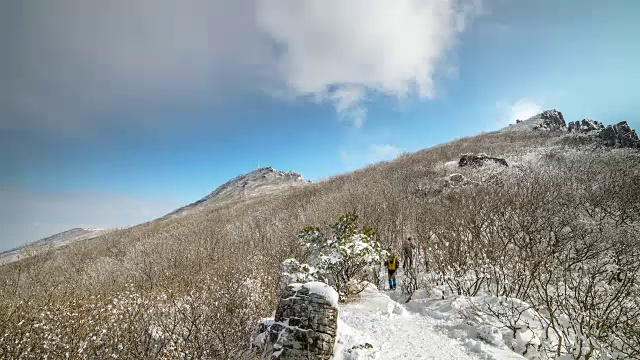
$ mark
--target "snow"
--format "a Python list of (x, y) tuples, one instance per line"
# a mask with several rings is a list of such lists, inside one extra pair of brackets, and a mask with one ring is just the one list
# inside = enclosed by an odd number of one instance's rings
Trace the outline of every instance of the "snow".
[[(424, 294), (427, 296), (414, 296), (413, 300), (406, 304), (407, 308), (433, 320), (434, 328), (446, 334), (453, 339), (457, 339), (465, 348), (476, 356), (483, 359), (524, 359), (526, 358), (514, 352), (509, 346), (513, 346), (521, 350), (518, 345), (524, 341), (514, 344), (510, 342), (512, 334), (507, 331), (500, 322), (487, 315), (478, 314), (474, 309), (473, 304), (483, 304), (487, 302), (496, 302), (498, 298), (489, 296), (468, 297), (462, 296), (446, 296), (446, 290), (437, 288), (432, 290), (431, 294)], [(441, 299), (444, 293), (446, 298)]]
[[(513, 298), (497, 297), (484, 294), (473, 297), (452, 294), (442, 285), (416, 291), (407, 303), (407, 296), (399, 290), (380, 290), (369, 282), (364, 290), (350, 302), (340, 304), (337, 335), (333, 360), (415, 359), (448, 359), (525, 360), (521, 354), (526, 352), (527, 358), (536, 359), (545, 358), (534, 349), (542, 342), (552, 340), (543, 338), (543, 332), (538, 320), (539, 316), (524, 302)], [(323, 295), (333, 306), (338, 307), (338, 292), (323, 282), (291, 283), (296, 292), (305, 288), (311, 293)], [(495, 317), (483, 311), (486, 306), (507, 311), (522, 311), (515, 334)], [(273, 323), (273, 319), (263, 319), (264, 324)], [(260, 337), (255, 340), (259, 342), (265, 339)]]
[[(476, 310), (480, 304), (508, 303), (520, 307), (529, 305), (515, 299), (500, 298), (484, 295), (475, 297), (457, 296), (449, 294), (444, 287), (436, 287), (428, 291), (423, 289), (414, 293), (410, 302), (405, 303), (406, 296), (399, 291), (381, 291), (370, 283), (355, 301), (341, 305), (338, 326), (338, 336), (334, 350), (334, 360), (392, 359), (453, 359), (522, 360), (526, 358), (511, 349), (523, 350), (523, 344), (529, 342), (536, 343), (534, 315), (531, 309), (524, 312), (523, 320), (532, 326), (519, 332), (517, 338), (513, 340), (513, 334), (494, 318), (485, 314), (478, 314)], [(528, 356), (536, 357), (530, 349)]]
[(292, 288), (293, 291), (298, 291), (302, 289), (303, 284), (299, 283), (292, 283), (288, 285)]
[(462, 343), (447, 336), (435, 328), (436, 321), (430, 317), (408, 311), (404, 306), (395, 301), (386, 293), (378, 291), (375, 286), (370, 285), (360, 294), (360, 298), (352, 303), (343, 305), (340, 312), (340, 320), (338, 324), (338, 337), (334, 351), (334, 360), (386, 359), (474, 359), (479, 358), (463, 347)]
[(308, 282), (303, 285), (311, 293), (317, 294), (323, 296), (333, 307), (338, 308), (338, 304), (339, 296), (337, 292), (333, 288), (326, 284), (321, 282)]

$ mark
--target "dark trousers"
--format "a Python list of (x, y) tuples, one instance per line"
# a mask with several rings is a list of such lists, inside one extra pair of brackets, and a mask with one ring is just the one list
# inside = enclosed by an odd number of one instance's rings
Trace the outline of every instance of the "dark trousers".
[(396, 270), (394, 270), (388, 269), (388, 276), (389, 288), (395, 288), (396, 286)]

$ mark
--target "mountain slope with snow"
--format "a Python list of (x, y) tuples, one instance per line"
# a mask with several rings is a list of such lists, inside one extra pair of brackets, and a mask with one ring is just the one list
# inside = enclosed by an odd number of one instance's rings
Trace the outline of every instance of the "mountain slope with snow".
[(303, 179), (301, 175), (292, 171), (286, 172), (280, 171), (270, 167), (264, 167), (236, 177), (221, 185), (208, 195), (201, 199), (193, 203), (178, 209), (172, 212), (164, 218), (168, 218), (185, 215), (191, 212), (240, 200), (246, 200), (269, 195), (274, 194), (289, 188), (304, 185), (311, 182)]
[(73, 243), (78, 241), (91, 239), (107, 233), (111, 231), (110, 229), (74, 228), (42, 239), (26, 245), (6, 252), (0, 253), (0, 265), (6, 264), (28, 256), (34, 252), (56, 248)]

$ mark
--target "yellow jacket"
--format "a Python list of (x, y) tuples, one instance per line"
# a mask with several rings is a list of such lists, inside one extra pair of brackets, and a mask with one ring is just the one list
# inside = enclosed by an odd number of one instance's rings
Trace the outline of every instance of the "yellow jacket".
[(385, 261), (384, 265), (387, 266), (388, 270), (397, 270), (398, 266), (398, 260), (397, 256), (393, 255), (393, 258), (390, 260)]

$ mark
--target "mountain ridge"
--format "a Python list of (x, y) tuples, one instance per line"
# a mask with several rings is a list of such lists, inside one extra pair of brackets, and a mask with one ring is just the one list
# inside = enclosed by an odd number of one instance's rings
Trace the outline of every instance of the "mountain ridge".
[(73, 228), (49, 236), (10, 250), (0, 253), (0, 265), (6, 264), (20, 259), (21, 258), (28, 257), (30, 252), (34, 252), (34, 253), (47, 248), (55, 248), (70, 244), (79, 241), (92, 239), (110, 232), (114, 229), (90, 228)]
[(302, 186), (312, 181), (304, 180), (300, 174), (292, 171), (284, 172), (269, 166), (259, 168), (250, 172), (236, 176), (218, 187), (204, 197), (192, 203), (177, 209), (162, 217), (161, 219), (170, 218), (184, 215), (192, 211), (196, 211), (207, 207), (220, 205), (239, 200), (248, 200), (254, 198), (273, 194), (291, 187)]

